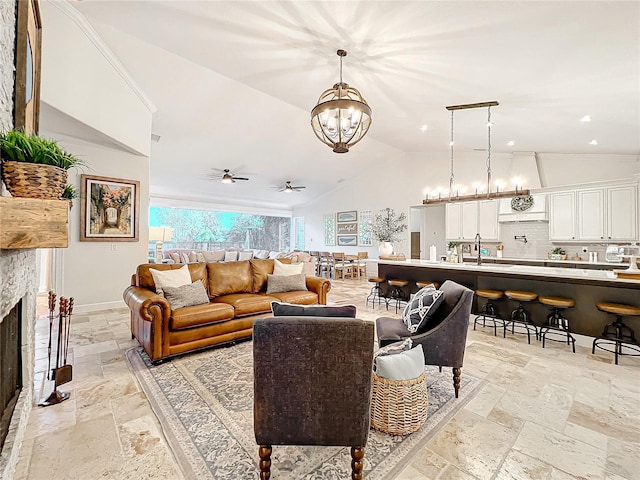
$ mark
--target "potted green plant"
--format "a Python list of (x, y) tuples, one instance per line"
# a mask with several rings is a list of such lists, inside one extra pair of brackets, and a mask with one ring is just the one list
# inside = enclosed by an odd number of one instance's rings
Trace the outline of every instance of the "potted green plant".
[(73, 205), (73, 199), (80, 197), (80, 192), (78, 188), (73, 185), (67, 184), (64, 188), (63, 192), (60, 199), (69, 200), (69, 208), (71, 209)]
[(390, 256), (393, 252), (393, 247), (392, 243), (401, 240), (401, 233), (407, 229), (406, 218), (406, 214), (403, 212), (398, 215), (393, 209), (387, 207), (379, 211), (375, 216), (375, 220), (372, 227), (372, 233), (375, 239), (380, 242), (379, 248), (379, 256)]
[(0, 134), (0, 156), (2, 160), (2, 179), (12, 195), (18, 197), (60, 199), (64, 191), (67, 178), (67, 170), (73, 167), (78, 167), (83, 165), (80, 159), (65, 151), (54, 141), (35, 135), (31, 135), (19, 130), (11, 130)]
[(549, 259), (556, 260), (566, 260), (567, 256), (566, 255), (566, 251), (560, 247), (555, 247), (551, 252), (548, 256), (549, 256)]

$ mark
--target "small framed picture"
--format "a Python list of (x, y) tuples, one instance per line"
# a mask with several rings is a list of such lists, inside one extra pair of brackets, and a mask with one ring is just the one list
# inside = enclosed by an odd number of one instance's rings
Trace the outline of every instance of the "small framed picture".
[(357, 234), (358, 230), (358, 223), (356, 222), (350, 222), (346, 223), (339, 223), (337, 226), (337, 234), (339, 235), (350, 234)]
[(82, 174), (81, 179), (81, 220), (80, 241), (138, 241), (139, 233), (139, 181), (93, 176)]
[(357, 246), (357, 235), (338, 235), (338, 245), (341, 246)]
[(345, 212), (338, 212), (337, 215), (337, 222), (356, 222), (357, 220), (357, 211), (347, 211)]

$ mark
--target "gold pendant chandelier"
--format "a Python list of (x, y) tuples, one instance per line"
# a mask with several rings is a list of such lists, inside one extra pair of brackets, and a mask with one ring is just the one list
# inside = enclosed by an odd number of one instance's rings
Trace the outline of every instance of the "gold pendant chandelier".
[(356, 144), (366, 135), (371, 123), (371, 109), (358, 90), (350, 86), (342, 81), (342, 58), (348, 54), (345, 50), (339, 49), (336, 54), (340, 57), (340, 82), (322, 93), (316, 105), (311, 112), (311, 124), (315, 134), (322, 142), (331, 147), (335, 153), (345, 153), (349, 151), (349, 147)]

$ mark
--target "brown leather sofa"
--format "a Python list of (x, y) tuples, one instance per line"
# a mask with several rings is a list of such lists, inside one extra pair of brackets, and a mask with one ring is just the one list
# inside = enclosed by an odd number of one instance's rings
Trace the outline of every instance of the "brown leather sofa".
[(132, 278), (132, 284), (124, 290), (123, 297), (131, 311), (131, 324), (132, 338), (136, 338), (154, 363), (171, 356), (218, 344), (251, 337), (253, 324), (253, 315), (269, 312), (271, 301), (278, 301), (299, 304), (326, 304), (326, 296), (330, 288), (330, 281), (324, 278), (306, 276), (306, 291), (266, 294), (267, 284), (267, 274), (273, 274), (274, 260), (254, 260), (222, 263), (188, 263), (192, 281), (202, 280), (210, 299), (209, 303), (172, 310), (169, 303), (163, 295), (156, 294), (155, 284), (149, 269), (169, 270), (183, 267), (183, 265), (159, 264), (140, 264)]

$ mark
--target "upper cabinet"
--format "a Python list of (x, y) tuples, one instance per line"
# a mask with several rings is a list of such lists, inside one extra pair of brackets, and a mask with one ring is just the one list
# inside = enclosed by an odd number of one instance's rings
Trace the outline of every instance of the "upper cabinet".
[(498, 240), (498, 204), (497, 200), (483, 200), (481, 201), (476, 201), (453, 203), (446, 203), (446, 239), (449, 241), (473, 241), (478, 232), (482, 239), (487, 241)]
[(636, 241), (638, 237), (637, 198), (637, 185), (623, 185), (621, 186), (604, 187), (564, 192), (558, 192), (550, 194), (550, 219), (549, 236), (551, 241), (569, 241), (573, 240), (586, 241), (621, 242)]

